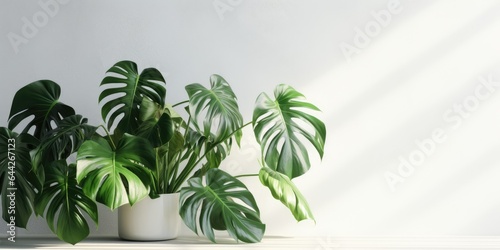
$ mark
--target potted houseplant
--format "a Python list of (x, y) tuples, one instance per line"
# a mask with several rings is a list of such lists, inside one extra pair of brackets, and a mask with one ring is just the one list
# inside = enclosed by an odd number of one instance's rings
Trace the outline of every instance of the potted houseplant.
[[(114, 132), (96, 140), (84, 142), (78, 153), (78, 180), (87, 195), (113, 209), (129, 203), (132, 207), (125, 206), (126, 216), (120, 216), (120, 220), (134, 217), (131, 223), (121, 223), (137, 228), (136, 222), (152, 226), (158, 218), (152, 217), (152, 222), (144, 222), (145, 211), (140, 211), (136, 214), (130, 214), (134, 204), (146, 196), (157, 198), (159, 194), (180, 192), (180, 214), (188, 227), (198, 233), (197, 221), (202, 231), (210, 240), (215, 241), (214, 230), (227, 230), (232, 237), (243, 242), (257, 242), (261, 240), (266, 226), (260, 221), (259, 209), (252, 195), (240, 180), (219, 169), (220, 164), (230, 152), (234, 142), (239, 144), (244, 126), (252, 125), (257, 139), (262, 149), (262, 169), (258, 175), (262, 183), (269, 187), (274, 197), (280, 200), (290, 209), (297, 220), (314, 219), (305, 200), (291, 180), (307, 172), (310, 166), (309, 155), (303, 142), (311, 143), (322, 157), (326, 131), (323, 122), (303, 110), (318, 110), (315, 106), (305, 101), (303, 95), (287, 85), (279, 85), (275, 91), (275, 101), (265, 94), (258, 96), (252, 122), (244, 124), (238, 106), (237, 99), (229, 84), (219, 75), (211, 75), (209, 89), (198, 83), (187, 85), (186, 89), (189, 99), (171, 107), (165, 102), (165, 81), (158, 70), (150, 68), (139, 73), (136, 64), (130, 61), (120, 61), (111, 68), (101, 84), (104, 88), (99, 98), (102, 105), (102, 116), (107, 122), (108, 129), (114, 127)], [(143, 232), (148, 228), (140, 228), (137, 233), (145, 234), (137, 237), (126, 235), (126, 239), (144, 239), (153, 232)], [(185, 119), (174, 111), (174, 107), (180, 107), (179, 111), (186, 111)], [(122, 229), (128, 233), (133, 229)]]
[[(113, 210), (119, 208), (119, 234), (121, 238), (128, 240), (165, 240), (177, 237), (180, 220), (178, 213), (178, 194), (168, 192), (168, 165), (164, 159), (174, 144), (169, 142), (175, 135), (173, 117), (165, 106), (166, 91), (164, 78), (159, 71), (153, 68), (145, 69), (139, 74), (135, 63), (128, 61), (120, 61), (108, 70), (108, 74), (101, 83), (103, 89), (99, 97), (99, 101), (102, 105), (101, 112), (106, 125), (103, 129), (105, 133), (83, 143), (78, 152), (77, 159), (77, 179), (86, 195), (92, 199), (107, 206)], [(142, 202), (136, 205), (138, 201)]]
[[(239, 179), (218, 168), (229, 153), (235, 141), (239, 145), (243, 128), (251, 125), (262, 150), (262, 168), (256, 176), (270, 189), (273, 196), (287, 206), (297, 220), (314, 219), (305, 199), (291, 180), (306, 173), (310, 167), (309, 156), (306, 145), (312, 145), (322, 158), (326, 132), (324, 123), (309, 113), (318, 109), (304, 99), (303, 95), (287, 85), (276, 86), (274, 99), (262, 93), (257, 99), (252, 121), (245, 124), (239, 111), (236, 97), (227, 82), (218, 75), (211, 76), (209, 90), (199, 83), (185, 86), (189, 100), (171, 106), (166, 103), (165, 81), (158, 70), (151, 68), (138, 72), (136, 64), (130, 61), (121, 61), (112, 66), (101, 84), (104, 89), (98, 99), (102, 105), (101, 112), (107, 126), (100, 126), (104, 132), (96, 133), (97, 127), (88, 125), (83, 117), (74, 114), (73, 109), (59, 102), (59, 89), (56, 83), (30, 84), (15, 95), (8, 128), (0, 130), (1, 146), (8, 148), (9, 139), (17, 138), (16, 159), (23, 168), (15, 174), (18, 181), (29, 183), (24, 188), (30, 195), (24, 201), (27, 208), (35, 207), (35, 213), (46, 216), (50, 228), (63, 240), (74, 244), (88, 235), (88, 225), (82, 214), (87, 213), (97, 223), (96, 201), (114, 209), (119, 208), (121, 225), (127, 224), (128, 213), (141, 207), (143, 202), (155, 202), (175, 209), (173, 217), (180, 215), (187, 226), (197, 233), (201, 232), (215, 242), (214, 230), (225, 230), (236, 240), (246, 242), (259, 242), (263, 236), (266, 227), (260, 220), (260, 212), (253, 196)], [(5, 188), (8, 178), (8, 160), (0, 161), (0, 184)], [(134, 232), (120, 229), (123, 239), (154, 240), (140, 235), (134, 236)], [(24, 120), (30, 122), (19, 136), (11, 130)], [(64, 194), (68, 194), (67, 211), (56, 206)], [(76, 164), (66, 164), (68, 157), (77, 152)], [(175, 201), (159, 202), (162, 196), (173, 196)], [(174, 238), (175, 231), (166, 234), (155, 239)], [(20, 105), (21, 100), (31, 96), (33, 100)], [(22, 211), (26, 220), (33, 211)], [(2, 203), (5, 199), (7, 191), (2, 191)], [(4, 219), (8, 220), (4, 205)], [(57, 227), (52, 223), (57, 219)], [(35, 111), (34, 119), (29, 121)], [(21, 227), (27, 224), (17, 223)]]
[[(9, 225), (9, 241), (15, 241), (15, 227), (25, 228), (32, 214), (45, 217), (49, 228), (61, 239), (69, 243), (75, 244), (88, 236), (89, 232), (89, 225), (85, 219), (84, 213), (97, 224), (98, 216), (96, 203), (85, 195), (76, 180), (76, 166), (71, 156), (76, 153), (82, 143), (94, 135), (97, 128), (87, 124), (87, 119), (75, 113), (73, 108), (59, 101), (61, 89), (57, 83), (49, 80), (41, 80), (29, 84), (18, 90), (13, 99), (8, 126), (0, 128), (0, 192), (2, 204), (2, 217)], [(12, 131), (19, 128), (19, 133)]]

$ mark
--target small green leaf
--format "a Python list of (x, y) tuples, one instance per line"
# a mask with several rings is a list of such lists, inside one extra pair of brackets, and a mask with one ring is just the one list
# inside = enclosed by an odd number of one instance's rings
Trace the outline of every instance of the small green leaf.
[(205, 186), (201, 177), (196, 177), (189, 179), (187, 187), (182, 188), (180, 197), (181, 203), (180, 214), (187, 226), (197, 234), (199, 222), (201, 232), (205, 235), (214, 243), (215, 239), (214, 229), (226, 229), (230, 236), (234, 239), (249, 243), (261, 242), (265, 230), (265, 226), (260, 220), (260, 212), (253, 196), (242, 182), (221, 170), (217, 169), (210, 169), (205, 176)]
[(259, 178), (262, 184), (269, 188), (274, 198), (281, 201), (285, 206), (289, 208), (292, 213), (297, 221), (301, 221), (307, 219), (315, 220), (307, 202), (304, 196), (303, 196), (295, 185), (287, 176), (266, 167), (263, 167), (259, 173)]
[(141, 122), (137, 130), (134, 134), (135, 135), (148, 139), (151, 143), (154, 148), (167, 144), (172, 137), (174, 133), (174, 125), (171, 117), (160, 105), (156, 104), (148, 99), (144, 98), (142, 102), (141, 109), (141, 116), (140, 118)]
[(44, 181), (43, 164), (46, 164), (55, 161), (68, 159), (67, 158), (72, 154), (76, 152), (84, 141), (89, 139), (94, 135), (97, 128), (86, 123), (88, 120), (80, 115), (73, 115), (65, 118), (58, 123), (56, 128), (46, 133), (43, 137), (39, 146), (32, 151), (33, 166), (33, 170), (37, 175), (42, 183)]
[(82, 143), (86, 140), (90, 139), (94, 134), (97, 129), (96, 127), (88, 124), (88, 119), (80, 115), (73, 115), (65, 118), (58, 123), (56, 128), (50, 131), (44, 136), (42, 145), (44, 152), (51, 148), (54, 154), (60, 154), (63, 152), (67, 152), (64, 154), (58, 159), (65, 159), (77, 151)]

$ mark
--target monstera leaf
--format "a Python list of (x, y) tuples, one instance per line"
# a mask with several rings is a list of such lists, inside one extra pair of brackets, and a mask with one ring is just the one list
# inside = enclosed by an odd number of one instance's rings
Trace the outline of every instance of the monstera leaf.
[(40, 139), (44, 134), (53, 129), (54, 129), (53, 124), (57, 124), (62, 118), (75, 114), (73, 108), (62, 103), (59, 100), (61, 90), (59, 85), (52, 81), (48, 80), (41, 80), (29, 84), (17, 91), (13, 101), (9, 117), (9, 123), (8, 127), (12, 130), (22, 122), (25, 121), (28, 123), (22, 132), (25, 133), (35, 127), (33, 135), (38, 139)]
[(306, 219), (310, 219), (314, 220), (313, 215), (305, 198), (300, 192), (294, 184), (287, 176), (266, 167), (264, 167), (259, 171), (259, 176), (261, 183), (269, 188), (274, 198), (281, 201), (284, 205), (288, 207), (294, 216), (297, 221), (301, 221)]
[(87, 123), (87, 119), (82, 117), (81, 115), (73, 115), (65, 118), (59, 122), (56, 128), (48, 132), (42, 139), (42, 141), (38, 147), (32, 152), (33, 170), (37, 175), (42, 184), (44, 181), (44, 174), (43, 165), (54, 161), (67, 159), (72, 154), (76, 152), (84, 141), (90, 139), (95, 132), (97, 128), (88, 124)]
[(36, 198), (36, 204), (35, 208), (36, 214), (44, 216), (50, 229), (62, 240), (71, 244), (75, 244), (86, 238), (89, 234), (89, 226), (84, 215), (85, 212), (97, 225), (98, 221), (98, 212), (96, 204), (84, 194), (81, 188), (77, 185), (76, 178), (76, 166), (73, 164), (68, 166), (65, 161), (54, 161), (46, 169), (46, 180), (42, 194)]
[(100, 138), (95, 141), (87, 141), (82, 144), (78, 152), (77, 161), (77, 178), (85, 194), (91, 198), (107, 206), (113, 210), (120, 206), (128, 203), (132, 205), (149, 194), (149, 188), (152, 182), (152, 175), (151, 171), (155, 166), (155, 158), (153, 149), (149, 142), (143, 138), (127, 134), (125, 134), (116, 146), (116, 148), (111, 147), (107, 140)]
[(253, 118), (253, 123), (255, 135), (257, 140), (261, 146), (262, 156), (267, 166), (287, 176), (292, 179), (306, 173), (310, 168), (309, 154), (305, 145), (302, 139), (309, 141), (316, 149), (320, 156), (323, 157), (326, 129), (324, 123), (312, 115), (307, 113), (307, 111), (319, 111), (317, 107), (305, 101), (303, 95), (288, 85), (282, 84), (276, 87), (274, 93), (276, 100), (272, 100), (267, 94), (263, 93), (258, 97), (254, 111)]
[[(238, 130), (235, 135), (238, 145), (242, 135), (239, 129), (242, 125), (243, 119), (238, 106), (236, 97), (228, 83), (220, 75), (213, 75), (210, 77), (211, 89), (206, 88), (200, 84), (191, 84), (185, 87), (189, 97), (189, 111), (190, 115), (193, 119), (192, 121), (198, 131), (202, 132), (206, 137), (213, 136), (213, 141), (216, 142), (227, 139), (232, 133)], [(200, 129), (202, 124), (203, 130)]]
[(225, 229), (232, 238), (243, 242), (252, 243), (261, 241), (265, 230), (265, 226), (260, 220), (260, 213), (254, 198), (243, 183), (221, 170), (217, 169), (210, 169), (205, 176), (205, 186), (201, 177), (196, 177), (189, 179), (188, 186), (181, 189), (181, 205), (180, 214), (187, 226), (198, 234), (197, 224), (199, 223), (202, 233), (208, 237), (213, 243), (215, 240), (214, 229)]
[(53, 154), (59, 154), (59, 156), (54, 158), (65, 159), (77, 151), (82, 143), (86, 140), (90, 139), (94, 134), (97, 128), (94, 126), (88, 124), (88, 119), (83, 117), (80, 115), (73, 115), (63, 119), (63, 120), (58, 123), (56, 128), (48, 132), (43, 139), (43, 143), (41, 145), (41, 150)]
[[(31, 170), (31, 166), (30, 149), (38, 144), (37, 139), (27, 134), (18, 134), (2, 127), (0, 130), (0, 191), (2, 206), (2, 217), (5, 221), (10, 223), (10, 217), (15, 215), (15, 222), (17, 227), (26, 228), (27, 223), (33, 211), (33, 202), (37, 191), (41, 190), (41, 186), (37, 178)], [(10, 201), (15, 201), (15, 206), (10, 205)]]
[(166, 111), (161, 105), (157, 104), (146, 98), (144, 98), (141, 105), (140, 124), (135, 134), (135, 135), (143, 137), (148, 139), (151, 143), (154, 148), (159, 147), (169, 142), (172, 137), (174, 133), (174, 124), (172, 119), (167, 109)]
[[(106, 122), (109, 130), (116, 123), (116, 127), (115, 134), (121, 135), (125, 133), (135, 134), (140, 125), (140, 119), (139, 121), (141, 107), (144, 97), (159, 105), (164, 105), (166, 92), (164, 79), (160, 72), (156, 69), (152, 68), (145, 69), (139, 75), (136, 63), (129, 61), (122, 61), (117, 63), (107, 71), (113, 73), (104, 78), (100, 85), (106, 88), (101, 93), (99, 97), (99, 102), (103, 103), (101, 111), (102, 117)], [(115, 120), (122, 115), (118, 121)]]

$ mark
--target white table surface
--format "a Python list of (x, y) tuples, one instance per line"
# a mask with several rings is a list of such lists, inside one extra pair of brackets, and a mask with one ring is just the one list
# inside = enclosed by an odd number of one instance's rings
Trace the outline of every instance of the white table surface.
[(299, 237), (278, 237), (266, 236), (261, 243), (253, 244), (238, 244), (228, 238), (222, 238), (218, 240), (219, 244), (214, 244), (202, 237), (179, 237), (177, 240), (153, 242), (141, 242), (123, 241), (116, 237), (89, 238), (81, 242), (74, 246), (64, 243), (53, 237), (41, 237), (17, 238), (15, 243), (8, 242), (6, 239), (0, 239), (0, 249), (94, 249), (98, 250), (115, 249), (311, 249), (315, 250), (346, 249), (409, 249), (413, 250), (422, 249), (500, 249), (500, 237), (494, 236), (485, 237), (479, 236), (419, 237), (336, 237), (332, 236), (303, 238)]

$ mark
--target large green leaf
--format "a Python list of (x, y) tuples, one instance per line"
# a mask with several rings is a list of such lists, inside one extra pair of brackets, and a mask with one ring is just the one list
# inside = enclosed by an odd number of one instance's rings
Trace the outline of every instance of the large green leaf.
[(196, 177), (189, 179), (188, 186), (181, 189), (181, 194), (180, 198), (181, 202), (180, 214), (187, 226), (198, 234), (198, 222), (201, 228), (201, 232), (205, 235), (213, 242), (215, 241), (214, 229), (226, 229), (230, 236), (234, 239), (249, 243), (261, 242), (265, 230), (265, 226), (260, 220), (260, 213), (254, 198), (243, 183), (221, 170), (217, 169), (210, 169), (205, 176), (205, 186), (201, 177)]
[(258, 97), (254, 111), (253, 118), (253, 125), (256, 138), (261, 146), (262, 156), (267, 166), (274, 170), (284, 174), (292, 179), (306, 173), (310, 168), (309, 154), (305, 145), (302, 139), (304, 138), (314, 146), (321, 157), (323, 157), (326, 134), (326, 129), (324, 123), (312, 115), (307, 111), (318, 111), (318, 108), (304, 100), (304, 96), (288, 85), (281, 84), (277, 86), (274, 92), (276, 100), (272, 100), (267, 94), (263, 93)]
[[(237, 98), (229, 85), (220, 75), (213, 75), (210, 77), (211, 89), (208, 89), (197, 83), (186, 86), (186, 90), (189, 96), (189, 111), (190, 115), (193, 119), (192, 121), (198, 131), (202, 132), (207, 137), (214, 136), (213, 141), (217, 142), (228, 138), (234, 132), (241, 128), (243, 121), (237, 102)], [(238, 144), (242, 135), (240, 130), (234, 134)], [(203, 130), (200, 129), (203, 125)]]
[(140, 112), (143, 99), (146, 98), (160, 105), (164, 105), (166, 92), (164, 79), (160, 72), (156, 69), (152, 68), (144, 69), (139, 75), (136, 63), (129, 61), (120, 61), (108, 70), (109, 75), (102, 80), (101, 86), (105, 87), (99, 97), (99, 102), (103, 103), (101, 111), (102, 117), (107, 123), (108, 129), (112, 128), (116, 120), (116, 127), (115, 134), (121, 135), (125, 133), (135, 134), (140, 125)]
[(34, 128), (33, 135), (39, 140), (44, 134), (53, 129), (55, 124), (65, 117), (75, 114), (73, 108), (62, 103), (59, 100), (61, 90), (59, 85), (52, 81), (48, 80), (41, 80), (29, 84), (17, 91), (14, 97), (9, 117), (9, 123), (8, 127), (12, 130), (22, 122), (25, 121), (27, 124), (23, 131), (25, 133)]
[(98, 221), (98, 214), (97, 205), (88, 197), (83, 192), (76, 182), (76, 166), (73, 164), (68, 166), (65, 161), (54, 161), (46, 169), (46, 180), (42, 194), (36, 198), (35, 210), (37, 214), (44, 216), (50, 229), (62, 240), (71, 244), (75, 244), (86, 238), (89, 234), (89, 226), (84, 215), (85, 212), (97, 225)]
[(284, 205), (288, 207), (294, 216), (297, 221), (301, 221), (307, 219), (315, 220), (314, 219), (313, 215), (305, 198), (300, 192), (295, 185), (287, 176), (266, 167), (263, 167), (259, 173), (259, 178), (262, 184), (269, 188), (274, 198), (281, 201)]
[(86, 195), (114, 210), (120, 206), (128, 203), (132, 205), (149, 194), (149, 187), (151, 186), (152, 176), (151, 169), (155, 169), (155, 158), (153, 149), (149, 142), (143, 138), (127, 134), (125, 134), (116, 146), (116, 148), (111, 147), (108, 141), (100, 138), (95, 141), (87, 141), (82, 144), (78, 152), (77, 161), (77, 178)]
[[(33, 211), (33, 203), (37, 191), (41, 190), (41, 185), (37, 178), (31, 170), (31, 166), (30, 149), (37, 145), (37, 139), (27, 134), (18, 134), (2, 127), (0, 130), (0, 190), (2, 206), (2, 218), (9, 223), (11, 222), (10, 217), (14, 215), (16, 227), (26, 228), (27, 223)], [(12, 207), (10, 203), (13, 198), (16, 204)]]

